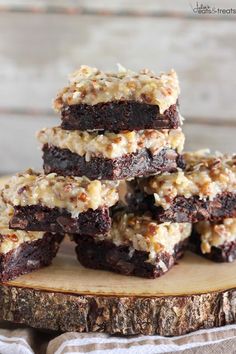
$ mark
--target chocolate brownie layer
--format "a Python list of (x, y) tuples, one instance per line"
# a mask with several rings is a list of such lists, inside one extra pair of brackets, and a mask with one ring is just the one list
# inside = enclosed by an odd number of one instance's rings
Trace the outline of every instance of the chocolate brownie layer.
[(61, 113), (62, 122), (61, 127), (67, 130), (105, 130), (112, 131), (154, 129), (174, 129), (179, 127), (181, 123), (181, 118), (178, 112), (177, 105), (175, 104), (171, 106), (161, 115), (157, 105), (152, 105), (145, 103), (133, 101), (113, 101), (115, 102), (99, 103), (95, 105), (80, 104), (63, 106)]
[(6, 253), (0, 253), (0, 281), (3, 282), (13, 279), (20, 275), (28, 273), (32, 271), (51, 264), (52, 260), (56, 255), (60, 244), (63, 238), (63, 235), (57, 234), (45, 233), (43, 238), (30, 242), (25, 242), (21, 244), (17, 247)]
[(186, 198), (182, 196), (175, 197), (171, 205), (168, 209), (164, 209), (163, 207), (155, 205), (155, 200), (153, 195), (146, 195), (138, 192), (134, 195), (130, 194), (127, 198), (128, 204), (128, 209), (132, 211), (137, 211), (141, 212), (148, 211), (152, 212), (152, 217), (160, 223), (167, 222), (167, 221), (180, 223), (187, 222), (194, 223), (207, 220), (214, 222), (220, 221), (224, 218), (229, 218), (236, 217), (236, 194), (231, 192), (219, 194), (212, 200), (206, 199), (208, 200), (199, 199), (198, 195), (190, 198)]
[(226, 242), (223, 244), (216, 247), (212, 245), (210, 252), (206, 253), (203, 253), (201, 249), (201, 236), (197, 232), (193, 230), (192, 234), (189, 240), (189, 248), (191, 251), (200, 255), (215, 262), (231, 262), (235, 260), (236, 258), (236, 241)]
[(179, 167), (183, 167), (183, 162), (179, 154), (175, 150), (164, 148), (158, 153), (156, 155), (152, 155), (148, 149), (144, 149), (136, 153), (128, 154), (120, 158), (111, 159), (105, 158), (93, 157), (90, 161), (86, 161), (84, 157), (72, 152), (67, 149), (61, 149), (53, 146), (43, 145), (43, 151), (44, 169), (45, 173), (49, 173), (54, 172), (60, 175), (66, 176), (70, 175), (77, 176), (86, 176), (90, 179), (118, 180), (138, 176), (149, 175), (169, 171), (175, 171)]
[(10, 221), (10, 228), (31, 231), (43, 231), (63, 233), (82, 233), (88, 235), (93, 235), (105, 233), (110, 229), (111, 223), (111, 219), (109, 215), (109, 209), (105, 207), (94, 210), (90, 209), (85, 212), (80, 213), (77, 218), (73, 218), (69, 212), (65, 209), (55, 208), (51, 209), (47, 207), (39, 205), (32, 205), (28, 206), (15, 206), (13, 216)]
[(169, 270), (182, 255), (187, 245), (187, 239), (175, 245), (174, 253), (170, 254), (166, 252), (162, 252), (158, 254), (154, 263), (148, 262), (149, 252), (133, 250), (132, 253), (129, 246), (117, 246), (113, 243), (108, 241), (96, 241), (90, 237), (79, 237), (75, 236), (75, 240), (78, 245), (76, 249), (77, 256), (79, 261), (83, 266), (94, 269), (107, 270), (126, 275), (131, 275), (148, 278), (157, 278)]

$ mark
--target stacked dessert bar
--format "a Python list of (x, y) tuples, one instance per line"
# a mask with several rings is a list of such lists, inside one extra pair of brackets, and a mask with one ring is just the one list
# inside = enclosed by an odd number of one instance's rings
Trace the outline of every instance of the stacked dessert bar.
[(218, 262), (233, 262), (236, 258), (236, 155), (231, 156), (219, 154), (213, 156), (203, 156), (201, 163), (206, 165), (201, 167), (201, 171), (205, 170), (208, 174), (208, 180), (206, 183), (207, 192), (203, 189), (203, 195), (206, 199), (208, 194), (209, 201), (206, 206), (207, 212), (206, 217), (200, 218), (200, 221), (193, 225), (193, 231), (190, 240), (190, 249), (195, 252), (211, 260)]
[[(183, 162), (180, 154), (183, 150), (184, 138), (181, 128), (182, 119), (178, 107), (179, 85), (177, 76), (174, 71), (158, 76), (148, 70), (144, 70), (137, 73), (127, 70), (120, 66), (117, 73), (106, 73), (83, 65), (79, 70), (70, 77), (69, 85), (60, 92), (55, 101), (55, 108), (61, 115), (62, 123), (60, 127), (56, 127), (44, 129), (38, 133), (38, 138), (43, 146), (44, 173), (56, 173), (62, 176), (85, 176), (91, 180), (101, 180), (105, 183), (136, 178), (140, 176), (148, 176), (166, 172), (171, 173), (183, 167)], [(147, 213), (141, 216), (116, 207), (112, 213), (112, 224), (109, 230), (105, 230), (99, 234), (88, 232), (85, 227), (78, 232), (73, 232), (72, 238), (77, 244), (76, 250), (79, 261), (85, 266), (90, 268), (111, 270), (118, 273), (150, 277), (157, 277), (167, 271), (183, 253), (186, 246), (186, 241), (191, 231), (191, 223), (158, 223)]]
[(170, 269), (183, 254), (186, 248), (188, 239), (191, 232), (191, 223), (163, 223), (159, 224), (152, 219), (148, 214), (140, 216), (131, 213), (121, 212), (114, 215), (111, 229), (109, 233), (98, 237), (88, 237), (84, 235), (74, 235), (74, 239), (77, 244), (76, 250), (78, 258), (81, 264), (90, 268), (108, 270), (127, 275), (133, 275), (142, 277), (153, 278), (159, 277)]
[(217, 261), (233, 261), (236, 257), (236, 210), (236, 156), (223, 155), (219, 153), (212, 155), (208, 150), (189, 153), (184, 153), (183, 158), (185, 162), (185, 167), (184, 171), (178, 171), (174, 173), (166, 173), (145, 178), (138, 178), (130, 182), (130, 191), (127, 197), (130, 210), (136, 210), (140, 212), (150, 211), (153, 219), (159, 223), (166, 222), (188, 222), (193, 223), (193, 230), (190, 240), (190, 248), (194, 251), (211, 259)]
[(111, 227), (110, 207), (116, 204), (118, 200), (118, 186), (116, 182), (95, 180), (91, 181), (85, 177), (79, 177), (59, 176), (54, 173), (47, 174), (37, 173), (31, 170), (29, 170), (24, 173), (12, 177), (2, 191), (2, 196), (7, 203), (14, 206), (14, 211), (9, 224), (12, 229), (18, 229), (30, 231), (41, 231), (65, 233), (85, 233), (89, 235), (95, 235), (107, 232)]
[(60, 244), (66, 233), (86, 233), (86, 235), (99, 235), (108, 232), (111, 227), (110, 207), (116, 204), (118, 200), (118, 183), (111, 181), (91, 181), (85, 177), (79, 177), (59, 176), (54, 173), (47, 174), (37, 173), (32, 170), (28, 170), (11, 178), (1, 191), (0, 202), (0, 280), (5, 281), (38, 268), (49, 265), (56, 254)]
[(60, 244), (63, 239), (64, 235), (56, 232), (34, 232), (9, 229), (9, 223), (14, 211), (12, 206), (4, 201), (3, 197), (0, 195), (0, 281), (3, 282), (29, 272), (50, 264), (57, 252)]

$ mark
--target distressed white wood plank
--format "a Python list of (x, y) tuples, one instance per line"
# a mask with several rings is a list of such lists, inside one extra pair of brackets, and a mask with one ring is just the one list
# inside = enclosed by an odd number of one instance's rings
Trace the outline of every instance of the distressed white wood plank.
[(212, 151), (220, 151), (226, 153), (236, 153), (236, 142), (235, 144), (236, 127), (224, 127), (212, 126), (196, 124), (185, 124), (183, 130), (186, 137), (185, 150), (196, 150), (205, 148), (209, 148)]
[[(70, 8), (82, 7), (89, 10), (119, 11), (128, 10), (142, 11), (146, 12), (150, 11), (154, 12), (159, 11), (166, 11), (175, 12), (177, 11), (186, 14), (192, 13), (192, 7), (196, 7), (196, 1), (179, 0), (175, 2), (172, 0), (150, 0), (146, 1), (140, 0), (117, 0), (113, 1), (109, 0), (66, 0), (37, 0), (37, 2), (34, 0), (0, 0), (0, 5), (10, 6), (25, 7), (33, 7), (44, 8), (48, 6), (56, 8), (60, 7), (66, 9)], [(235, 8), (236, 6), (234, 0), (216, 0), (212, 1), (207, 1), (202, 3), (209, 6), (217, 8)], [(201, 4), (200, 0), (198, 3)]]
[(166, 70), (174, 67), (179, 74), (182, 88), (181, 101), (183, 115), (216, 119), (236, 119), (236, 102), (235, 97), (236, 79), (235, 73), (236, 41), (236, 25), (231, 21), (221, 21), (216, 23), (212, 21), (197, 21), (174, 19), (138, 18), (95, 16), (70, 16), (54, 14), (32, 14), (0, 13), (0, 107), (6, 107), (50, 110), (52, 99), (60, 88), (66, 83), (67, 74), (75, 69), (81, 64), (85, 63), (105, 69), (114, 69), (117, 62), (134, 69), (149, 67), (155, 71)]
[(41, 151), (35, 136), (36, 132), (45, 126), (55, 125), (59, 125), (58, 119), (50, 117), (50, 119), (44, 118), (35, 119), (34, 117), (14, 116), (9, 116), (6, 118), (0, 115), (0, 127), (1, 125), (0, 134), (0, 175), (7, 174), (18, 171), (21, 171), (30, 167), (38, 169), (42, 168)]
[[(36, 141), (35, 132), (46, 126), (60, 125), (59, 119), (50, 117), (27, 117), (14, 115), (7, 117), (0, 115), (0, 175), (5, 174), (9, 174), (17, 171), (21, 171), (29, 167), (40, 169), (42, 165), (41, 154), (38, 142)], [(236, 152), (235, 141), (236, 128), (228, 127), (217, 127), (186, 123), (184, 126), (184, 131), (186, 135), (186, 150), (192, 150), (206, 148), (212, 149), (213, 151), (217, 150), (231, 153)]]

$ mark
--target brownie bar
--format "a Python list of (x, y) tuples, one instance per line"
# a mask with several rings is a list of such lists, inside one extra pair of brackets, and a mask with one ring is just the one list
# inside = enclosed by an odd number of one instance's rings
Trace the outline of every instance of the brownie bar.
[(137, 176), (150, 175), (167, 171), (171, 172), (184, 165), (181, 157), (174, 149), (163, 148), (160, 152), (153, 156), (148, 149), (143, 149), (136, 153), (128, 154), (120, 158), (109, 159), (107, 158), (93, 157), (90, 161), (86, 161), (84, 157), (72, 152), (67, 149), (61, 149), (54, 146), (44, 145), (43, 150), (44, 169), (45, 173), (49, 173), (54, 172), (60, 175), (67, 176), (71, 175), (76, 176), (86, 176), (90, 179), (118, 180)]
[(181, 124), (177, 106), (176, 104), (172, 105), (161, 115), (157, 105), (152, 105), (135, 101), (113, 101), (115, 102), (100, 103), (93, 105), (84, 104), (66, 105), (61, 109), (62, 128), (68, 130), (79, 130), (83, 131), (88, 130), (105, 130), (112, 131), (154, 129), (177, 129)]
[(181, 258), (187, 246), (187, 240), (182, 241), (175, 246), (174, 253), (170, 254), (166, 252), (159, 253), (155, 260), (154, 264), (148, 262), (149, 254), (148, 252), (134, 250), (130, 253), (130, 247), (126, 246), (117, 246), (113, 243), (108, 241), (96, 241), (91, 237), (82, 236), (77, 237), (75, 234), (74, 239), (78, 245), (76, 249), (77, 256), (79, 261), (83, 266), (94, 269), (106, 270), (111, 271), (125, 275), (131, 275), (148, 278), (156, 278), (162, 275), (174, 265), (179, 258)]
[(109, 208), (105, 207), (94, 210), (90, 209), (85, 212), (80, 213), (77, 218), (73, 218), (69, 212), (65, 209), (55, 208), (51, 209), (47, 207), (39, 205), (31, 205), (27, 206), (14, 206), (14, 214), (10, 221), (10, 228), (31, 231), (43, 231), (63, 233), (82, 233), (88, 235), (93, 235), (105, 233), (110, 229), (111, 223), (111, 219), (109, 215)]
[(21, 244), (16, 248), (4, 254), (0, 254), (0, 281), (3, 282), (16, 278), (17, 276), (25, 274), (42, 267), (50, 265), (57, 252), (64, 235), (58, 234), (45, 233), (42, 239), (40, 239), (30, 242), (25, 242)]
[(189, 249), (193, 252), (198, 254), (206, 258), (215, 262), (231, 262), (235, 260), (236, 258), (236, 241), (226, 242), (223, 244), (216, 247), (214, 246), (211, 247), (211, 251), (207, 253), (203, 253), (201, 249), (201, 235), (199, 235), (194, 229), (189, 240)]
[(187, 222), (194, 223), (208, 220), (214, 222), (220, 221), (224, 218), (231, 218), (236, 217), (236, 193), (224, 192), (218, 195), (212, 200), (205, 200), (201, 199), (197, 196), (186, 198), (183, 196), (176, 196), (168, 210), (160, 206), (155, 206), (155, 200), (153, 195), (146, 195), (138, 192), (134, 195), (130, 194), (127, 198), (128, 204), (128, 209), (131, 211), (137, 211), (141, 212), (150, 211), (153, 218), (160, 223), (167, 222), (175, 222), (180, 223)]
[(207, 150), (192, 152), (186, 152), (182, 154), (184, 161), (186, 165), (183, 171), (179, 170), (174, 173), (166, 173), (157, 175), (147, 178), (138, 178), (129, 185), (134, 192), (128, 194), (129, 203), (131, 207), (146, 208), (151, 210), (154, 218), (160, 222), (168, 221), (181, 222), (195, 222), (207, 220), (212, 221), (217, 221), (223, 218), (235, 217), (236, 213), (236, 177), (236, 156), (224, 155), (220, 153), (212, 154)]
[(66, 106), (85, 104), (92, 106), (102, 103), (127, 102), (143, 103), (149, 105), (157, 105), (162, 114), (172, 105), (176, 104), (180, 93), (179, 83), (177, 75), (173, 69), (166, 73), (163, 72), (158, 75), (148, 69), (144, 69), (137, 72), (125, 69), (119, 65), (117, 72), (104, 72), (98, 69), (84, 65), (70, 75), (68, 85), (58, 92), (56, 99), (54, 101), (54, 109), (59, 112)]

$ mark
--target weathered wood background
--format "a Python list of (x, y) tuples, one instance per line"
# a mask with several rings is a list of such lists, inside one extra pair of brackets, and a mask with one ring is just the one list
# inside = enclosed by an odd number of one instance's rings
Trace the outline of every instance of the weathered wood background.
[[(195, 6), (195, 1), (129, 0), (39, 1), (22, 1), (0, 0), (0, 174), (7, 174), (30, 167), (41, 167), (40, 153), (34, 136), (36, 131), (42, 127), (59, 124), (59, 120), (51, 109), (51, 101), (58, 89), (66, 83), (67, 74), (82, 64), (97, 66), (103, 69), (114, 69), (117, 62), (134, 69), (148, 67), (156, 71), (167, 70), (173, 67), (177, 70), (181, 81), (181, 110), (186, 119), (184, 129), (187, 135), (186, 148), (191, 149), (207, 147), (228, 152), (235, 152), (236, 111), (236, 15), (199, 15), (194, 13), (190, 5)], [(222, 8), (236, 8), (236, 1), (214, 1), (209, 4)]]

